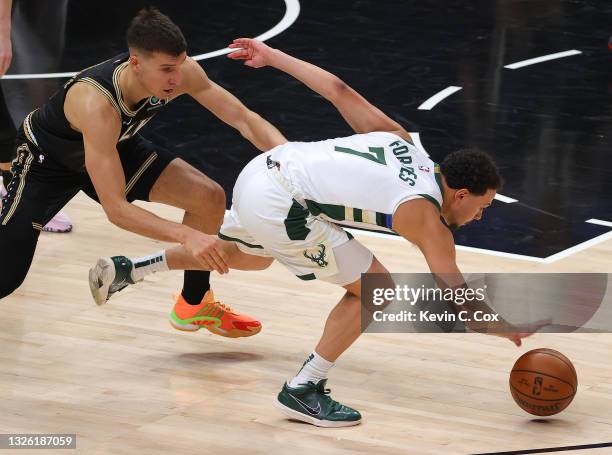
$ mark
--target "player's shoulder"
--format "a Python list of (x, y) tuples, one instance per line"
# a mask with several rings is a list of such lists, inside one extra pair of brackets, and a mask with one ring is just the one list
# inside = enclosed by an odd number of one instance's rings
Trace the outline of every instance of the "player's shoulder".
[(182, 86), (179, 90), (179, 94), (190, 94), (201, 89), (210, 86), (210, 80), (202, 67), (196, 60), (191, 57), (187, 56), (186, 59), (181, 66), (182, 79), (181, 86)]
[(64, 110), (66, 117), (72, 125), (82, 131), (95, 127), (97, 129), (106, 129), (120, 126), (120, 112), (115, 100), (91, 85), (83, 82), (76, 82), (67, 94), (64, 105)]

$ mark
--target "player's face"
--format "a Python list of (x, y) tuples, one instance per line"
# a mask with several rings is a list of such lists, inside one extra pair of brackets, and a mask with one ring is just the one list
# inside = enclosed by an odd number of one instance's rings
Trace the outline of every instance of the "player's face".
[(490, 206), (497, 191), (491, 189), (481, 196), (471, 193), (466, 189), (461, 189), (455, 192), (453, 201), (451, 203), (449, 212), (445, 219), (450, 228), (454, 229), (465, 225), (473, 221), (481, 220), (485, 209)]
[(137, 72), (140, 83), (144, 86), (151, 96), (155, 96), (161, 99), (165, 99), (170, 98), (175, 95), (181, 83), (182, 77), (181, 65), (186, 61), (186, 53), (184, 52), (178, 56), (174, 56), (159, 52), (155, 52), (138, 58), (139, 68)]

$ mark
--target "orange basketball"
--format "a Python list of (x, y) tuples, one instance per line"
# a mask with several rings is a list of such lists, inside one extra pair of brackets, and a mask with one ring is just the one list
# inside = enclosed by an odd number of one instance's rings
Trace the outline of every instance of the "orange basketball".
[(518, 405), (527, 412), (537, 416), (548, 416), (556, 414), (565, 409), (571, 402), (575, 395), (577, 387), (577, 377), (575, 368), (567, 357), (555, 350), (543, 348), (530, 351), (521, 356), (514, 365), (510, 375), (509, 383), (512, 396)]

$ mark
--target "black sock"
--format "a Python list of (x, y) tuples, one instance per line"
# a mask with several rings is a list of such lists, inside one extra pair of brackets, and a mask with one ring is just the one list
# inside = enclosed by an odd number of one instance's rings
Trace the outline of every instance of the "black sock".
[(182, 296), (187, 303), (192, 305), (196, 305), (200, 304), (205, 294), (210, 288), (210, 271), (202, 271), (186, 270), (184, 273), (184, 284), (182, 292)]
[(1, 170), (1, 175), (3, 179), (3, 184), (5, 188), (9, 188), (8, 187), (12, 178), (12, 173), (8, 170)]

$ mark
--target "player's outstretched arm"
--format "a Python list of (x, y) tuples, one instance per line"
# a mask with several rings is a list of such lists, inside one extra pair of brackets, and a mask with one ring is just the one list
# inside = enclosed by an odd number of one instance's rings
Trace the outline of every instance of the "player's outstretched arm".
[(401, 125), (390, 118), (335, 75), (314, 65), (291, 56), (277, 49), (272, 48), (259, 41), (247, 38), (235, 39), (229, 47), (237, 50), (227, 55), (230, 59), (243, 60), (245, 65), (256, 68), (271, 66), (289, 74), (332, 103), (356, 133), (366, 133), (374, 131), (386, 131), (393, 132), (410, 141), (410, 136)]
[[(456, 254), (453, 236), (447, 227), (442, 224), (439, 213), (430, 202), (424, 199), (416, 199), (405, 202), (399, 206), (393, 216), (393, 229), (399, 234), (415, 245), (421, 250), (434, 277), (440, 287), (456, 289), (468, 286), (456, 263)], [(516, 327), (500, 318), (498, 322), (479, 323), (475, 322), (466, 323), (467, 328), (474, 331), (507, 338), (516, 345), (520, 347), (522, 338), (529, 336), (547, 324), (547, 320), (527, 327)], [(496, 314), (484, 301), (466, 301), (463, 305), (454, 307), (456, 311), (464, 310), (472, 314), (477, 311), (481, 311), (487, 314)]]
[(242, 135), (261, 151), (266, 151), (278, 145), (284, 144), (288, 141), (277, 128), (256, 113), (250, 110), (237, 98), (229, 92), (208, 78), (205, 72), (197, 62), (188, 58), (186, 63), (187, 67), (185, 78), (185, 87), (186, 93), (193, 97), (197, 102), (210, 111), (221, 120), (238, 130)]
[(0, 0), (0, 76), (4, 75), (11, 63), (12, 57), (11, 28), (11, 16), (12, 0)]

